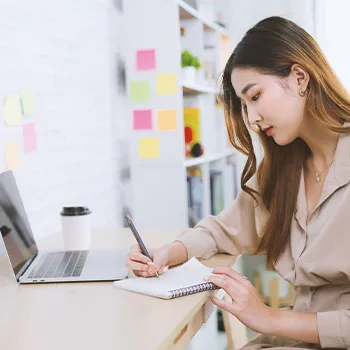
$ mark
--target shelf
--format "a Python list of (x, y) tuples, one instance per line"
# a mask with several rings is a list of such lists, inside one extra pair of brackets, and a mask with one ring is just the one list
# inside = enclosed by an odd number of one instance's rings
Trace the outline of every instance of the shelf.
[(196, 19), (202, 22), (205, 31), (216, 31), (223, 35), (228, 36), (229, 36), (229, 32), (224, 28), (215, 23), (208, 21), (195, 9), (191, 6), (186, 3), (182, 0), (177, 0), (178, 5), (179, 3), (180, 19)]
[(237, 150), (233, 148), (232, 148), (219, 153), (215, 154), (211, 156), (204, 156), (196, 158), (192, 158), (185, 160), (184, 164), (186, 169), (187, 168), (204, 164), (216, 161), (221, 159), (232, 155), (237, 154)]
[(191, 94), (206, 93), (210, 93), (214, 94), (217, 93), (216, 89), (213, 87), (204, 85), (194, 84), (188, 84), (184, 83), (182, 84), (183, 88), (183, 93), (186, 94)]

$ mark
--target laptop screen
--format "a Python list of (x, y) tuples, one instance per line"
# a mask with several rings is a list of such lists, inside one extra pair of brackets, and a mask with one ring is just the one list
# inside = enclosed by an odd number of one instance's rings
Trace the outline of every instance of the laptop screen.
[(22, 201), (15, 179), (11, 171), (7, 171), (7, 172), (0, 174), (0, 231), (13, 269), (17, 279), (18, 279), (23, 272), (34, 258), (38, 251)]

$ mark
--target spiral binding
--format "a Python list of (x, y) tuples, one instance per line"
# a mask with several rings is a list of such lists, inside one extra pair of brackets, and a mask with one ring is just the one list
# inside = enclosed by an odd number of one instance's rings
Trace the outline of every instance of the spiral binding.
[(170, 290), (171, 298), (171, 299), (180, 297), (188, 295), (194, 294), (205, 291), (220, 289), (217, 286), (210, 282), (205, 282), (207, 283), (202, 283), (197, 285), (189, 286), (189, 287), (172, 290)]

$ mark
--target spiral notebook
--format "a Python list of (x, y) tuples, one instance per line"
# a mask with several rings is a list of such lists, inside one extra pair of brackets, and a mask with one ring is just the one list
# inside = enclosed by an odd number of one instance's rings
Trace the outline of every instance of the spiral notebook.
[(209, 282), (204, 282), (204, 277), (208, 276), (212, 273), (213, 269), (205, 266), (195, 258), (192, 258), (184, 264), (174, 268), (170, 269), (165, 273), (158, 277), (146, 278), (137, 277), (113, 282), (114, 286), (118, 288), (155, 297), (166, 299), (171, 299), (206, 291), (219, 289), (218, 287)]

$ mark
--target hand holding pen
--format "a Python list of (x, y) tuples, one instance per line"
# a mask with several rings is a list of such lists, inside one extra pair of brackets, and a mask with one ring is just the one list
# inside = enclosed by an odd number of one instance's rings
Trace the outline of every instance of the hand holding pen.
[(130, 217), (126, 215), (126, 220), (138, 244), (132, 246), (129, 255), (126, 265), (129, 269), (133, 270), (134, 274), (138, 276), (145, 277), (153, 277), (156, 275), (157, 277), (168, 269), (167, 265), (168, 263), (168, 251), (166, 247), (154, 249), (147, 250), (139, 234)]

